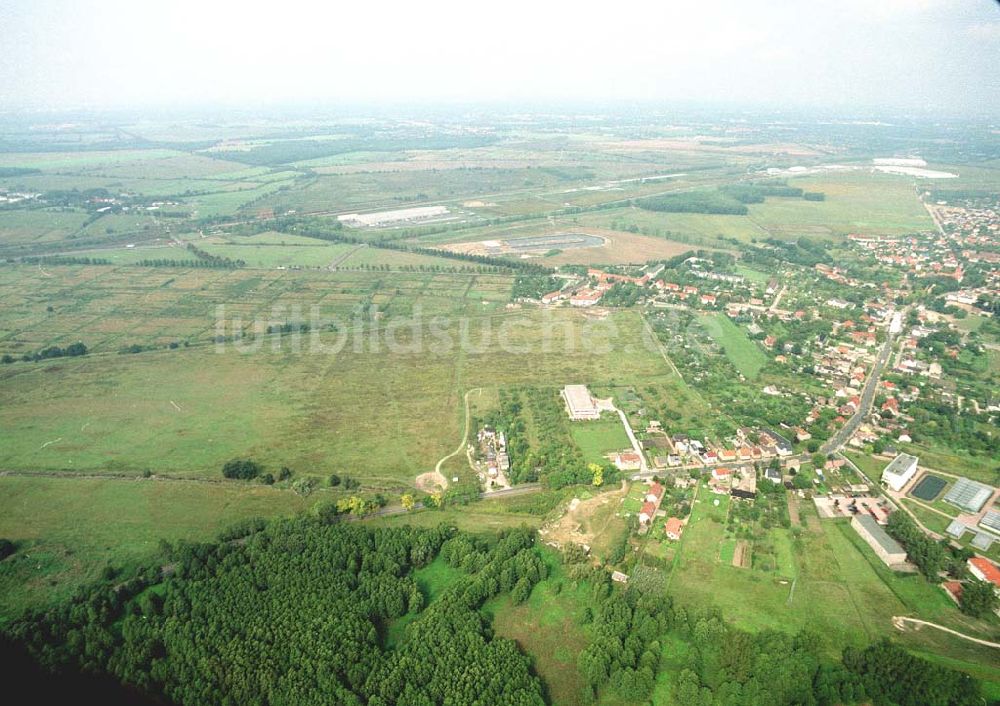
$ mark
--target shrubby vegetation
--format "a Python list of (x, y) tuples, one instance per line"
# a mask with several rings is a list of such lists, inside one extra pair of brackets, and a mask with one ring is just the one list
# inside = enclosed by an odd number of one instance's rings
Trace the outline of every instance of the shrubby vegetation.
[[(551, 489), (579, 483), (591, 484), (594, 476), (569, 433), (567, 416), (562, 402), (557, 392), (548, 388), (520, 387), (500, 390), (500, 408), (482, 421), (506, 433), (511, 466), (507, 475), (512, 484), (539, 481)], [(619, 476), (617, 469), (608, 463), (602, 470), (604, 483), (614, 483)], [(529, 416), (535, 430), (531, 437), (538, 439), (536, 444), (529, 443), (526, 416)]]
[[(794, 635), (768, 630), (754, 634), (729, 626), (717, 610), (693, 611), (674, 604), (650, 570), (640, 567), (629, 579), (628, 589), (612, 588), (607, 579), (592, 576), (596, 603), (591, 644), (579, 655), (579, 668), (587, 683), (583, 697), (584, 703), (610, 691), (626, 702), (648, 702), (652, 694), (665, 638), (673, 635), (691, 647), (673, 685), (673, 702), (687, 706), (720, 704), (772, 706), (808, 704), (823, 706), (870, 703), (906, 706), (969, 706), (981, 702), (979, 683), (966, 674), (927, 663), (886, 640), (862, 649), (847, 648), (839, 664), (822, 657), (817, 636), (807, 630)], [(589, 571), (582, 562), (574, 569), (576, 574)]]
[(560, 288), (561, 282), (546, 272), (519, 272), (515, 278), (511, 294), (512, 300), (523, 299), (539, 299), (546, 294)]
[(260, 464), (250, 459), (232, 459), (224, 464), (222, 471), (224, 477), (230, 479), (236, 479), (249, 480), (258, 476), (263, 470)]
[[(59, 346), (50, 346), (30, 354), (24, 354), (21, 359), (25, 362), (35, 362), (47, 359), (65, 357), (78, 357), (88, 354), (88, 347), (83, 342), (76, 342), (69, 345), (64, 348)], [(6, 354), (3, 360), (4, 364), (13, 362), (13, 358)]]
[(949, 557), (948, 550), (927, 535), (903, 512), (894, 512), (889, 517), (886, 531), (903, 546), (907, 553), (908, 559), (914, 563), (926, 577), (934, 582), (938, 582), (938, 574), (946, 569)]
[(731, 215), (746, 215), (749, 211), (746, 205), (738, 200), (720, 191), (697, 191), (672, 194), (668, 194), (635, 200), (636, 205), (643, 209), (662, 212), (718, 214)]

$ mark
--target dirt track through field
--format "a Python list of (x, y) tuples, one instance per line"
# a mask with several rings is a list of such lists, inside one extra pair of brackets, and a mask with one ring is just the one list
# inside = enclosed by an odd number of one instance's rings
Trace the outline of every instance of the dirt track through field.
[(466, 449), (471, 418), (470, 395), (474, 392), (482, 393), (482, 388), (472, 388), (464, 394), (465, 416), (464, 429), (461, 441), (455, 450), (441, 458), (437, 463), (433, 472), (428, 472), (417, 476), (415, 482), (418, 488), (426, 492), (432, 492), (437, 485), (443, 490), (448, 488), (448, 479), (440, 472), (443, 464)]
[(797, 494), (794, 491), (788, 494), (788, 504), (789, 517), (793, 526), (800, 526), (800, 520)]
[(934, 623), (918, 619), (911, 618), (903, 616), (893, 616), (892, 621), (893, 625), (901, 631), (905, 630), (905, 623), (911, 623), (917, 626), (918, 629), (923, 626), (931, 627), (977, 644), (995, 648), (1000, 648), (1000, 643), (985, 640), (973, 637)]
[(732, 562), (732, 566), (739, 568), (749, 568), (750, 564), (751, 546), (748, 540), (738, 540), (736, 544), (735, 550)]

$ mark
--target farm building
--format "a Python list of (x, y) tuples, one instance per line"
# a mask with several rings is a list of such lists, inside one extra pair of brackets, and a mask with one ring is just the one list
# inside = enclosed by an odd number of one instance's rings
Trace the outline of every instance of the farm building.
[(683, 531), (683, 525), (680, 519), (674, 517), (670, 517), (665, 524), (665, 533), (668, 539), (675, 541), (679, 540)]
[(571, 419), (575, 421), (586, 420), (594, 420), (599, 419), (600, 413), (593, 398), (585, 385), (567, 385), (563, 389), (561, 393), (566, 403), (568, 412)]
[(980, 527), (986, 530), (1000, 535), (1000, 511), (990, 510), (984, 514), (979, 523)]
[(348, 226), (361, 227), (374, 227), (398, 223), (415, 221), (449, 215), (448, 209), (443, 206), (427, 206), (363, 214), (349, 214), (338, 216), (338, 221)]
[(901, 453), (895, 457), (883, 471), (881, 477), (882, 483), (895, 491), (899, 491), (916, 475), (918, 458), (908, 454)]
[(952, 520), (952, 521), (945, 530), (945, 533), (957, 539), (961, 539), (962, 537), (970, 528), (959, 520)]
[(957, 507), (966, 512), (973, 513), (979, 512), (992, 496), (994, 489), (990, 486), (964, 478), (960, 478), (943, 498), (944, 501)]
[(869, 545), (884, 563), (890, 566), (903, 563), (906, 559), (906, 553), (902, 546), (886, 533), (873, 517), (867, 514), (859, 513), (852, 520), (851, 525), (855, 530)]

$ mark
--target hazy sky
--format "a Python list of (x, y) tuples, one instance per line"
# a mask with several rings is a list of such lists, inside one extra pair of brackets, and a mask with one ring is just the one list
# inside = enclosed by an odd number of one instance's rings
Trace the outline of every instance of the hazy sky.
[(562, 101), (750, 102), (767, 106), (819, 106), (849, 111), (876, 108), (1000, 114), (1000, 5), (994, 0), (842, 0), (825, 4), (792, 0), (658, 0), (654, 2), (563, 0), (432, 0), (401, 2), (377, 0), (268, 0), (0, 0), (0, 110), (40, 107), (306, 103), (431, 101)]

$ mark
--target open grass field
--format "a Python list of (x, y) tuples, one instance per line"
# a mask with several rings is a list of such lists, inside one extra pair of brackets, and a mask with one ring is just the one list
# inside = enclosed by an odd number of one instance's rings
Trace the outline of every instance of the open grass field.
[(210, 540), (221, 530), (246, 517), (290, 515), (309, 507), (318, 497), (303, 498), (288, 490), (256, 485), (146, 480), (0, 476), (0, 536), (16, 541), (24, 551), (14, 559), (0, 563), (0, 622), (10, 618), (27, 606), (41, 604), (69, 596), (77, 585), (96, 578), (107, 563), (122, 567), (143, 560), (162, 540)]
[(749, 379), (755, 379), (767, 361), (767, 357), (761, 348), (747, 336), (745, 330), (739, 327), (726, 315), (718, 313), (716, 314), (699, 316), (698, 321), (709, 334), (716, 343), (722, 347), (728, 359), (740, 373)]
[[(861, 645), (885, 635), (898, 635), (889, 621), (894, 614), (916, 616), (981, 636), (995, 634), (997, 627), (964, 617), (941, 591), (917, 575), (899, 575), (885, 568), (870, 549), (854, 537), (848, 522), (818, 520), (811, 506), (801, 508), (807, 524), (798, 534), (787, 532), (793, 550), (792, 559), (798, 571), (794, 584), (769, 572), (735, 568), (720, 559), (720, 546), (725, 552), (723, 510), (725, 499), (718, 509), (708, 504), (714, 496), (701, 492), (681, 543), (678, 557), (670, 575), (669, 591), (680, 603), (717, 606), (739, 626), (753, 630), (769, 628), (791, 631), (807, 628), (815, 631), (833, 656), (847, 644)], [(995, 669), (995, 656), (986, 648), (970, 648), (937, 639), (937, 635), (923, 632), (898, 636), (909, 647), (938, 650), (963, 662), (963, 668), (1000, 681), (1000, 670)]]
[(920, 201), (912, 180), (902, 177), (862, 172), (852, 172), (844, 174), (828, 174), (792, 179), (788, 184), (809, 191), (823, 192), (827, 197), (822, 203), (790, 198), (768, 198), (764, 204), (751, 204), (749, 218), (767, 233), (778, 238), (796, 238), (802, 236), (837, 238), (853, 233), (893, 235), (934, 228), (933, 223)]
[(951, 474), (963, 476), (988, 484), (998, 484), (998, 479), (995, 460), (987, 456), (973, 456), (958, 449), (920, 444), (900, 444), (900, 450), (918, 457), (922, 467), (944, 471)]
[(603, 464), (607, 462), (606, 454), (610, 452), (630, 448), (630, 442), (622, 424), (617, 415), (611, 416), (606, 414), (606, 418), (600, 420), (581, 422), (575, 422), (570, 425), (570, 431), (574, 441), (587, 462)]
[[(214, 345), (122, 355), (95, 355), (36, 364), (16, 363), (0, 370), (0, 468), (139, 472), (143, 470), (189, 476), (215, 476), (222, 463), (233, 456), (250, 455), (275, 468), (285, 464), (302, 472), (324, 475), (337, 470), (355, 475), (374, 487), (401, 488), (455, 447), (463, 421), (460, 401), (465, 389), (529, 383), (556, 388), (577, 379), (593, 384), (670, 376), (664, 361), (641, 345), (639, 315), (622, 311), (606, 324), (617, 328), (613, 348), (598, 355), (584, 341), (607, 330), (604, 324), (584, 330), (587, 319), (577, 312), (525, 312), (450, 322), (437, 337), (426, 323), (414, 333), (383, 327), (320, 336), (318, 340), (331, 348), (343, 340), (340, 352), (310, 352), (311, 336), (303, 340), (301, 353), (271, 348), (276, 338), (252, 352), (241, 352), (230, 344), (220, 353)], [(550, 350), (538, 350), (537, 341), (549, 338)], [(423, 336), (429, 348), (423, 349), (415, 336)], [(469, 345), (459, 345), (465, 329)]]
[(721, 238), (734, 238), (743, 242), (766, 238), (768, 232), (746, 216), (686, 213), (669, 213), (649, 211), (637, 208), (622, 207), (583, 214), (574, 218), (582, 225), (619, 230), (637, 228), (640, 234), (665, 238), (696, 246), (716, 247), (724, 249), (728, 246)]

